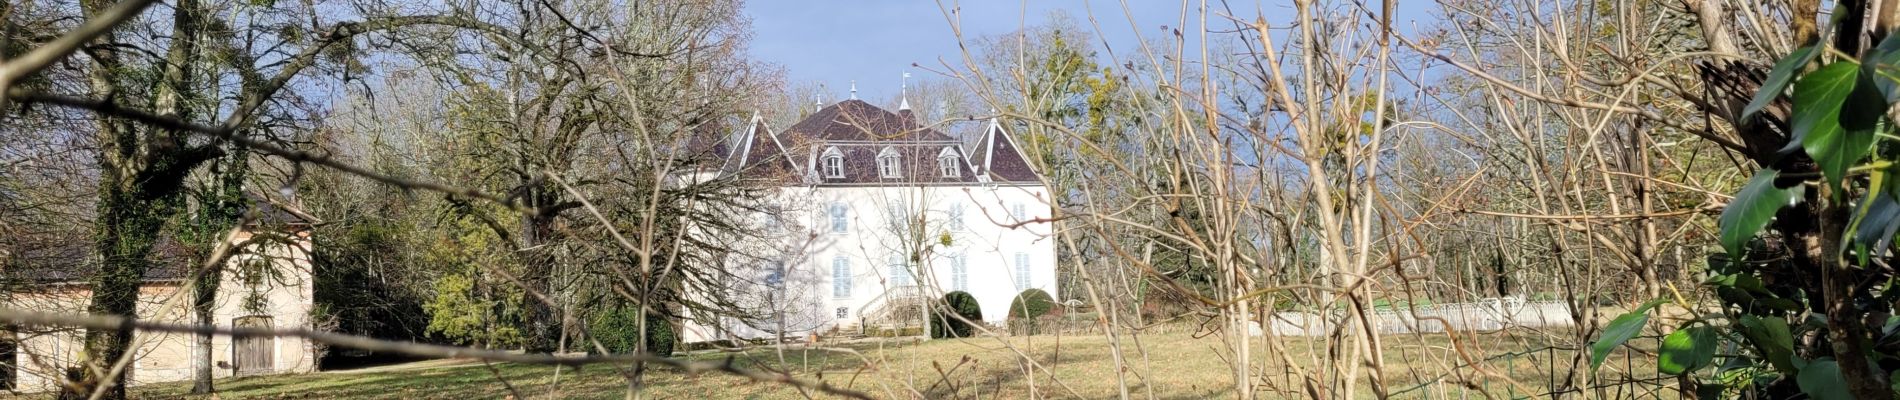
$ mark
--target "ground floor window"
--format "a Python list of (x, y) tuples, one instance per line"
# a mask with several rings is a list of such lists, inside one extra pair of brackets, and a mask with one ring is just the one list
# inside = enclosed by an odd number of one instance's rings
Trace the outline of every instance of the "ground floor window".
[(911, 273), (909, 269), (906, 257), (900, 254), (893, 254), (890, 258), (889, 266), (890, 282), (892, 287), (901, 287), (914, 285)]
[(1025, 290), (1030, 288), (1030, 268), (1029, 255), (1026, 253), (1016, 253), (1015, 258), (1015, 278), (1017, 290)]
[(833, 293), (835, 298), (847, 298), (851, 296), (852, 289), (851, 274), (851, 266), (848, 258), (842, 257), (836, 257), (833, 261)]

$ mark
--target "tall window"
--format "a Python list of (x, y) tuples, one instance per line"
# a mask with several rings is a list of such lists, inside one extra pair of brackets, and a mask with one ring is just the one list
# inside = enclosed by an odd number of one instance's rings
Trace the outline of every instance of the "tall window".
[(848, 208), (843, 202), (834, 202), (829, 207), (829, 213), (831, 229), (833, 233), (844, 233), (848, 232), (849, 226), (848, 215)]
[(957, 153), (951, 148), (946, 147), (938, 158), (940, 171), (943, 177), (958, 177), (960, 173)]
[(783, 288), (783, 281), (785, 272), (783, 262), (777, 261), (769, 261), (765, 267), (767, 271), (766, 282), (770, 288)]
[(782, 206), (772, 205), (759, 213), (759, 221), (761, 225), (768, 232), (778, 233), (782, 227), (782, 222), (780, 219), (783, 212)]
[(960, 254), (952, 254), (949, 259), (951, 263), (951, 273), (953, 290), (958, 291), (968, 291), (968, 271), (964, 256)]
[(892, 203), (888, 207), (888, 215), (890, 227), (894, 230), (902, 232), (907, 225), (911, 222), (907, 207), (901, 204)]
[(1016, 253), (1015, 258), (1015, 275), (1016, 285), (1018, 290), (1025, 290), (1030, 288), (1030, 266), (1029, 255), (1026, 253)]
[(963, 217), (964, 213), (964, 208), (963, 204), (954, 204), (950, 206), (947, 219), (948, 226), (951, 231), (962, 231), (964, 227)]
[(900, 166), (901, 158), (894, 149), (886, 147), (878, 156), (878, 164), (881, 178), (897, 178), (901, 176), (901, 170)]
[(840, 256), (833, 259), (833, 294), (835, 298), (847, 298), (851, 297), (852, 291), (852, 275), (850, 262), (848, 258)]
[(843, 155), (835, 147), (827, 149), (824, 155), (824, 164), (823, 166), (826, 177), (831, 178), (841, 178), (844, 176), (843, 169)]
[(898, 287), (913, 286), (913, 280), (906, 257), (901, 254), (891, 254), (889, 264), (889, 270), (891, 286)]
[(1016, 203), (1012, 203), (1010, 207), (1011, 214), (1014, 219), (1020, 222), (1029, 220), (1026, 207), (1023, 203), (1018, 202)]

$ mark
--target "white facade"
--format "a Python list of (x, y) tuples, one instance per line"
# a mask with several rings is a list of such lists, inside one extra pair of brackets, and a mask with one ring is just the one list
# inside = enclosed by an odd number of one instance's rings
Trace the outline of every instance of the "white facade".
[[(729, 268), (751, 268), (760, 302), (772, 313), (784, 312), (787, 337), (795, 337), (876, 322), (862, 320), (893, 296), (914, 293), (934, 299), (954, 290), (968, 292), (979, 301), (985, 322), (1001, 326), (1013, 297), (1027, 289), (1040, 289), (1057, 297), (1055, 244), (1045, 186), (978, 185), (972, 186), (854, 187), (788, 187), (777, 198), (788, 203), (776, 222), (786, 233), (777, 236), (785, 241), (768, 254)], [(738, 337), (759, 338), (774, 336), (780, 321), (773, 319), (756, 328), (730, 319), (724, 330), (689, 323), (683, 338), (690, 342)], [(909, 254), (921, 254), (921, 262), (908, 262)], [(896, 225), (897, 220), (913, 221), (910, 226)], [(785, 268), (773, 279), (775, 267)], [(842, 219), (833, 216), (841, 209)]]
[[(1051, 195), (1039, 180), (976, 178), (988, 169), (962, 156), (976, 151), (937, 141), (894, 142), (894, 146), (913, 146), (910, 155), (924, 154), (934, 160), (906, 160), (899, 166), (884, 161), (898, 153), (880, 142), (847, 142), (877, 150), (854, 154), (877, 154), (877, 164), (826, 160), (841, 152), (822, 140), (808, 140), (803, 147), (785, 151), (801, 180), (785, 184), (772, 199), (777, 216), (759, 215), (760, 223), (775, 233), (776, 243), (763, 243), (756, 252), (729, 259), (727, 269), (752, 279), (734, 283), (755, 308), (750, 319), (689, 314), (681, 336), (688, 342), (773, 337), (781, 333), (793, 339), (890, 323), (891, 307), (909, 303), (896, 300), (941, 299), (946, 292), (965, 291), (977, 299), (985, 322), (1001, 327), (1013, 298), (1026, 289), (1040, 289), (1058, 298)], [(749, 143), (780, 144), (764, 125), (755, 123), (742, 137), (738, 159), (744, 164)], [(955, 180), (899, 179), (892, 168), (929, 169), (904, 174), (972, 175)], [(873, 179), (840, 179), (839, 164), (877, 169)], [(992, 122), (992, 134), (1002, 135), (1000, 127)], [(910, 327), (923, 322), (912, 316)], [(951, 146), (940, 151), (928, 146)]]

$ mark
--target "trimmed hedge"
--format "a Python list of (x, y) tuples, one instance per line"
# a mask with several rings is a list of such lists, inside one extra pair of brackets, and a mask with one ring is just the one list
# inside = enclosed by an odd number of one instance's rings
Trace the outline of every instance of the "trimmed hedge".
[(646, 347), (650, 353), (663, 357), (672, 357), (677, 341), (670, 320), (664, 316), (656, 313), (649, 313), (647, 317), (647, 334)]
[[(590, 328), (590, 334), (612, 353), (633, 353), (639, 334), (637, 309), (632, 307), (621, 308), (617, 307), (608, 311), (596, 314)], [(647, 335), (646, 346), (649, 352), (664, 357), (671, 356), (674, 350), (676, 341), (670, 321), (664, 316), (657, 313), (649, 313), (647, 317)]]
[[(970, 323), (963, 322), (966, 320), (974, 322), (983, 320), (980, 306), (975, 298), (967, 292), (959, 291), (953, 291), (945, 295), (941, 302), (940, 307), (933, 307), (930, 321), (932, 338), (954, 338), (971, 337), (974, 330)], [(945, 309), (953, 310), (963, 321), (944, 313)]]
[(1010, 320), (1039, 317), (1046, 314), (1056, 306), (1051, 295), (1041, 289), (1028, 289), (1016, 296), (1012, 301), (1007, 315)]
[(1013, 299), (1008, 312), (1007, 322), (1009, 331), (1013, 335), (1033, 335), (1041, 333), (1042, 318), (1055, 308), (1056, 304), (1048, 293), (1039, 289), (1027, 289)]
[(900, 337), (914, 337), (923, 335), (923, 328), (916, 326), (908, 326), (910, 327), (890, 328), (876, 328), (864, 334), (868, 337), (895, 338)]

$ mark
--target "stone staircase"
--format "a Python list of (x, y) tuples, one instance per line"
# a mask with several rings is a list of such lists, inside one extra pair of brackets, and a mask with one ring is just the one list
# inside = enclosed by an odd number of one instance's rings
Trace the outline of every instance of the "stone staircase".
[(925, 307), (932, 298), (924, 286), (900, 286), (891, 288), (858, 309), (855, 315), (860, 316), (854, 321), (842, 322), (834, 327), (832, 336), (847, 339), (861, 338), (870, 333), (885, 330), (903, 330), (909, 328), (921, 328), (925, 320)]

